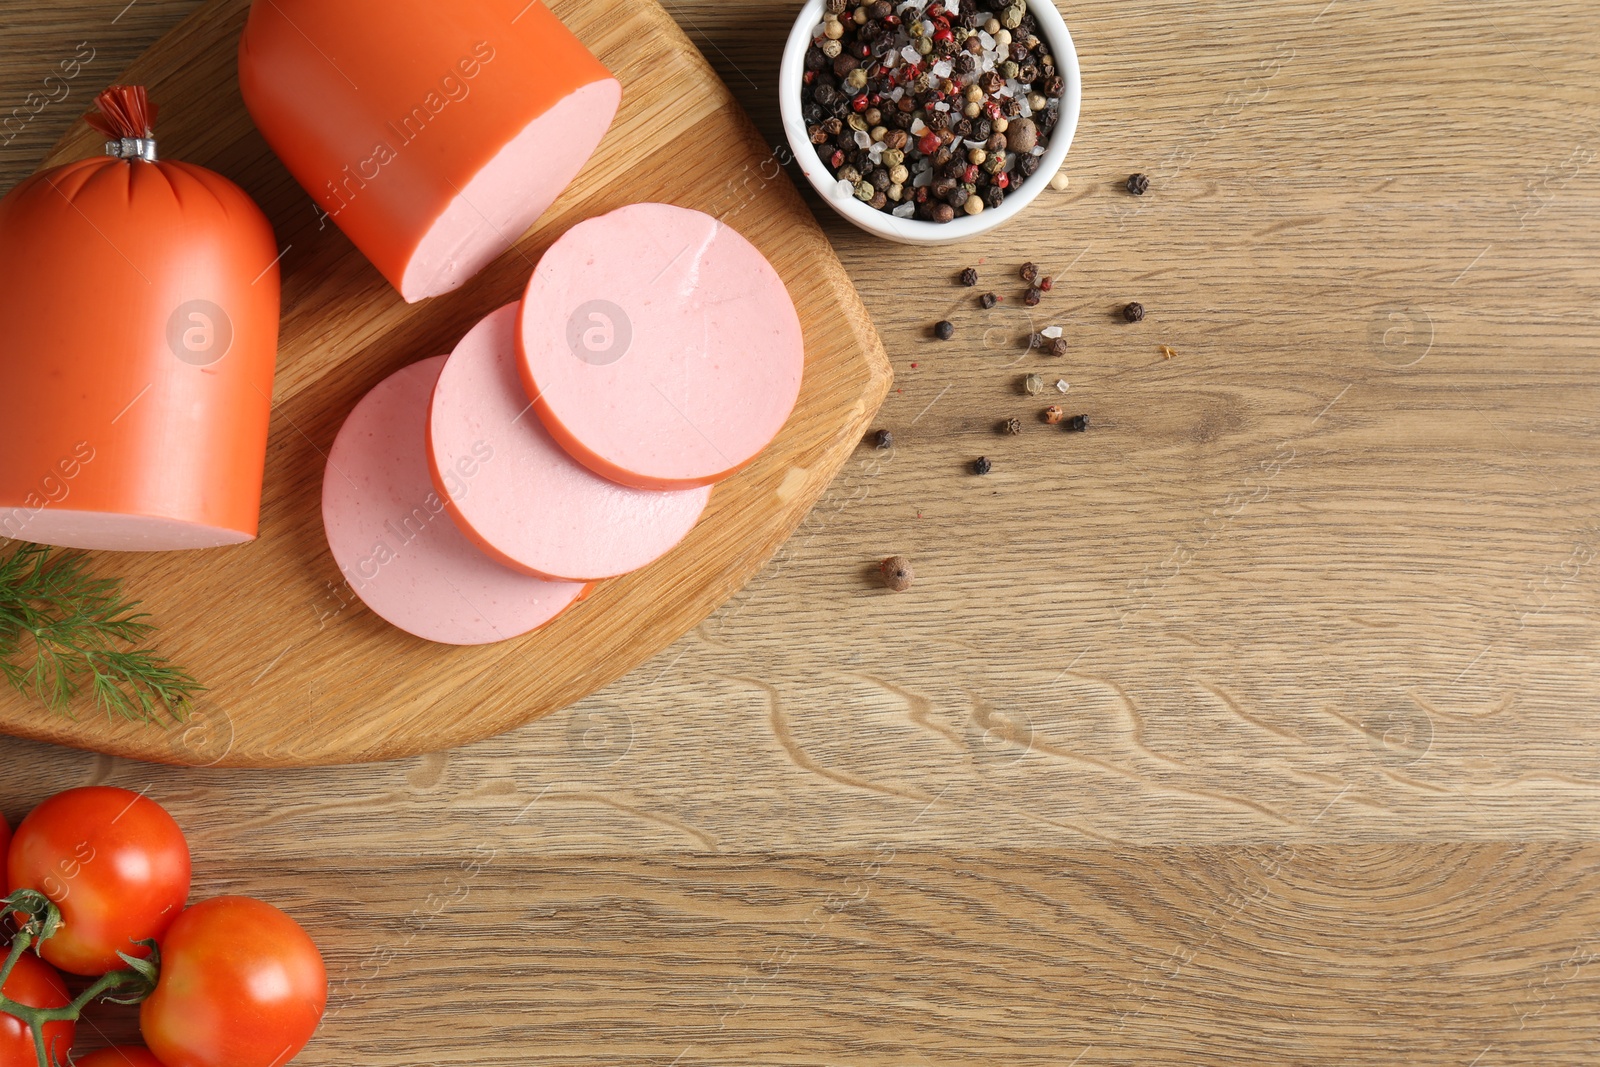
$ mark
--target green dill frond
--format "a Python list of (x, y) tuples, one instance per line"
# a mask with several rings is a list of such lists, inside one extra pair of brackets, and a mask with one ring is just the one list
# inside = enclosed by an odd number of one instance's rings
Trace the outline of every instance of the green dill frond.
[(45, 546), (18, 542), (10, 552), (0, 556), (0, 674), (11, 687), (61, 714), (71, 715), (74, 702), (87, 691), (97, 708), (109, 716), (152, 723), (181, 722), (187, 718), (193, 697), (206, 690), (192, 676), (151, 649), (137, 647), (156, 631), (148, 616), (124, 598), (119, 580), (93, 576), (82, 553), (58, 553)]

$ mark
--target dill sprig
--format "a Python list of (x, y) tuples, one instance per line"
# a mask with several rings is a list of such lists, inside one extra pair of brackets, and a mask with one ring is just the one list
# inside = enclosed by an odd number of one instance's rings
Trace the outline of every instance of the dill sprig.
[(21, 694), (40, 700), (56, 713), (71, 715), (72, 702), (87, 689), (98, 708), (110, 716), (151, 723), (183, 722), (190, 711), (192, 697), (206, 690), (185, 671), (151, 649), (139, 647), (156, 629), (136, 603), (124, 599), (120, 580), (95, 577), (88, 569), (86, 557), (77, 553), (58, 553), (45, 546), (19, 542), (8, 555), (0, 556), (0, 673)]

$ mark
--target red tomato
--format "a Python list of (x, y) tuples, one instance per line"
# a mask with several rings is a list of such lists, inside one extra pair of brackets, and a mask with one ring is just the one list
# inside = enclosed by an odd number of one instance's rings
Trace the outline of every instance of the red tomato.
[[(65, 984), (57, 972), (30, 952), (25, 952), (19, 959), (0, 992), (18, 1003), (29, 1007), (46, 1008), (64, 1007), (72, 1002)], [(30, 1029), (12, 1015), (0, 1014), (0, 1067), (38, 1067), (35, 1046)], [(76, 1023), (69, 1021), (47, 1023), (43, 1029), (46, 1048), (59, 1062), (66, 1063), (75, 1034)]]
[(182, 913), (161, 941), (161, 970), (156, 990), (140, 1007), (140, 1029), (148, 1047), (166, 1067), (279, 1067), (296, 1055), (311, 1037), (321, 1019), (329, 988), (321, 956), (310, 938), (287, 914), (264, 902), (245, 897), (220, 897), (199, 903)]
[(57, 934), (39, 946), (40, 955), (61, 969), (81, 975), (97, 975), (124, 966), (115, 953), (146, 954), (134, 941), (160, 937), (181, 911), (189, 890), (191, 869), (188, 848), (177, 823), (155, 802), (126, 790), (108, 787), (86, 787), (63, 792), (44, 801), (19, 824), (9, 847), (11, 889), (28, 888), (42, 892), (60, 907), (65, 924)]
[(73, 1067), (165, 1067), (158, 1059), (145, 1048), (136, 1046), (120, 1046), (100, 1050), (74, 1060)]

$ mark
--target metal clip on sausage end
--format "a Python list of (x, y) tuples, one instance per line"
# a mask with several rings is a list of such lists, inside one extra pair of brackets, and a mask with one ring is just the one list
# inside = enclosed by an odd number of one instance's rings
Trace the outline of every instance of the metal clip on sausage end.
[(105, 142), (105, 154), (118, 159), (138, 159), (152, 163), (157, 162), (157, 141), (152, 138), (120, 138)]

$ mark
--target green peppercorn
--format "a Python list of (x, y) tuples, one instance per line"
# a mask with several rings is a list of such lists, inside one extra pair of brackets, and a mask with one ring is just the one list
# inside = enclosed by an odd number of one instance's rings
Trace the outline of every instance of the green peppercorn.
[(864, 202), (872, 200), (877, 191), (870, 181), (862, 180), (857, 185), (855, 191), (856, 198)]

